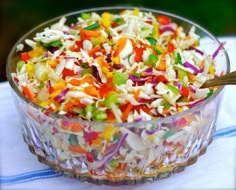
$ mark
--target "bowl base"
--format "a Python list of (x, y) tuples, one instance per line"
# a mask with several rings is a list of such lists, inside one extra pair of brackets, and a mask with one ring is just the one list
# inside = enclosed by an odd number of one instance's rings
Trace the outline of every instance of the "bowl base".
[[(60, 167), (58, 164), (52, 161), (47, 160), (46, 158), (42, 156), (37, 154), (34, 147), (28, 144), (30, 152), (37, 156), (38, 160), (42, 163), (47, 165), (53, 170), (57, 172), (61, 172), (64, 176), (77, 179), (81, 182), (87, 182), (100, 185), (109, 185), (113, 186), (126, 185), (131, 185), (142, 184), (148, 182), (152, 182), (170, 177), (172, 174), (179, 173), (185, 170), (186, 167), (196, 163), (197, 160), (199, 156), (203, 155), (206, 151), (208, 146), (202, 147), (199, 153), (199, 154), (196, 155), (188, 159), (186, 162), (182, 163), (176, 164), (172, 167), (167, 167), (169, 168), (162, 172), (158, 171), (159, 172), (153, 175), (152, 175), (136, 177), (131, 177), (127, 176), (121, 178), (112, 178), (108, 179), (107, 177), (101, 177), (97, 178), (93, 175), (88, 172), (86, 173), (81, 174), (77, 173), (72, 170)], [(209, 145), (212, 141), (212, 138), (209, 142)]]

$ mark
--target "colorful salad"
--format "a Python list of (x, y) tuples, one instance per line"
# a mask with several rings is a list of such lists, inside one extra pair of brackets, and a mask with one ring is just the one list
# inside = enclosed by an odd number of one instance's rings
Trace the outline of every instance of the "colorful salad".
[[(31, 39), (26, 39), (24, 44), (18, 44), (19, 58), (16, 68), (11, 77), (24, 96), (45, 109), (36, 109), (30, 105), (25, 108), (23, 103), (19, 107), (25, 116), (23, 128), (25, 140), (34, 152), (50, 164), (54, 163), (53, 168), (72, 173), (86, 180), (92, 177), (96, 184), (98, 179), (112, 180), (142, 180), (142, 176), (162, 178), (169, 176), (170, 172), (181, 170), (199, 155), (203, 153), (210, 142), (215, 125), (217, 101), (208, 102), (199, 110), (184, 114), (167, 122), (158, 120), (190, 109), (213, 94), (218, 87), (206, 88), (201, 87), (207, 79), (217, 77), (215, 69), (215, 58), (225, 43), (220, 44), (216, 51), (209, 55), (200, 47), (201, 38), (195, 31), (194, 26), (187, 31), (168, 16), (141, 11), (137, 8), (132, 10), (125, 10), (117, 14), (106, 12), (99, 14), (95, 12), (81, 13), (76, 22), (69, 25), (66, 17), (62, 17), (58, 22), (38, 33)], [(67, 117), (51, 117), (48, 111), (56, 113)]]
[[(17, 49), (20, 53), (20, 59), (17, 64), (16, 72), (11, 74), (20, 91), (29, 99), (50, 111), (73, 118), (78, 118), (90, 121), (125, 122), (133, 122), (156, 119), (173, 115), (188, 109), (212, 95), (216, 88), (201, 88), (205, 80), (215, 77), (214, 59), (221, 47), (219, 47), (213, 55), (207, 55), (200, 47), (200, 38), (195, 32), (194, 26), (188, 31), (171, 20), (168, 16), (157, 15), (136, 9), (132, 10), (126, 10), (116, 14), (105, 12), (100, 15), (94, 12), (81, 14), (77, 22), (66, 26), (66, 17), (61, 18), (59, 22), (38, 33), (31, 39), (26, 39), (24, 44), (18, 44)], [(24, 50), (25, 44), (31, 48), (28, 52)]]

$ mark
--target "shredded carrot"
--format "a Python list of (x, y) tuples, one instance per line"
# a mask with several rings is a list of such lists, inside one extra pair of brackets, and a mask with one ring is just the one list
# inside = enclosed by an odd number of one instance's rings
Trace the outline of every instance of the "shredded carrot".
[(141, 89), (136, 89), (138, 90), (134, 91), (134, 97), (136, 100), (140, 97), (139, 96)]
[(123, 122), (127, 120), (129, 114), (133, 107), (133, 106), (130, 102), (124, 111), (122, 116), (122, 120)]
[(166, 63), (165, 59), (166, 53), (162, 53), (164, 54), (161, 54), (160, 62), (158, 66), (158, 70), (163, 71), (167, 70), (166, 69)]
[(187, 40), (191, 40), (192, 37), (189, 35), (187, 35), (186, 38)]
[(107, 113), (107, 121), (110, 122), (115, 122), (116, 120), (116, 119), (113, 112), (111, 110), (107, 110), (106, 115)]
[(74, 78), (69, 81), (69, 83), (75, 86), (80, 86), (82, 84), (86, 83), (93, 84), (94, 80), (94, 78), (90, 75), (85, 75), (83, 78), (79, 79)]
[(70, 123), (70, 130), (73, 132), (78, 132), (82, 130), (81, 124), (77, 123), (72, 123), (74, 122)]
[(96, 52), (100, 52), (102, 50), (101, 46), (98, 45), (96, 46), (92, 49), (89, 51), (89, 55), (91, 56), (95, 54)]
[(72, 151), (73, 152), (82, 154), (86, 153), (86, 150), (79, 146), (68, 146), (68, 150)]
[(22, 90), (24, 95), (31, 100), (31, 101), (36, 102), (36, 101), (32, 93), (28, 87), (26, 86), (22, 86)]
[(104, 67), (105, 67), (109, 68), (110, 66), (105, 60), (104, 58), (100, 56), (99, 58), (98, 56), (98, 63)]
[(191, 73), (188, 72), (188, 77), (191, 81), (195, 76), (195, 75)]
[(116, 57), (117, 57), (122, 50), (125, 46), (127, 41), (127, 38), (125, 37), (121, 37), (120, 39), (119, 37), (117, 44), (117, 48), (114, 53), (113, 56)]
[(92, 37), (97, 37), (101, 36), (101, 32), (100, 31), (92, 30), (88, 30), (80, 29), (80, 34), (81, 40), (90, 39)]
[(84, 88), (84, 92), (89, 95), (97, 97), (99, 95), (99, 91), (93, 86), (89, 86)]
[(80, 107), (84, 107), (85, 105), (86, 104), (82, 104), (78, 98), (77, 100), (68, 102), (64, 105), (64, 110), (68, 111), (69, 110), (75, 106)]
[(74, 105), (72, 102), (69, 102), (65, 104), (64, 109), (65, 110), (67, 111), (71, 109)]

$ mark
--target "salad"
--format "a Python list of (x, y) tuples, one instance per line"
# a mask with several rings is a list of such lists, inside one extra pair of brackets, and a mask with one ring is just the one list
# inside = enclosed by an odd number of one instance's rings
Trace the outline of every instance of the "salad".
[[(106, 12), (99, 14), (95, 12), (82, 13), (75, 23), (68, 25), (66, 17), (62, 17), (58, 22), (38, 33), (31, 39), (26, 39), (24, 44), (18, 44), (17, 49), (20, 55), (16, 67), (16, 71), (11, 74), (15, 83), (24, 96), (48, 111), (66, 116), (55, 120), (46, 114), (34, 109), (21, 110), (31, 117), (26, 122), (25, 130), (27, 142), (35, 151), (39, 155), (52, 163), (52, 160), (66, 171), (73, 170), (77, 175), (93, 177), (97, 179), (105, 178), (122, 180), (129, 176), (131, 180), (144, 176), (170, 175), (167, 171), (174, 171), (176, 166), (182, 166), (197, 155), (202, 154), (209, 142), (215, 125), (216, 111), (216, 102), (209, 103), (200, 111), (183, 115), (169, 123), (159, 123), (158, 119), (166, 117), (188, 110), (214, 93), (217, 87), (201, 88), (205, 81), (211, 78), (217, 77), (215, 70), (215, 58), (225, 43), (221, 43), (211, 55), (206, 54), (200, 45), (200, 37), (195, 31), (194, 26), (187, 31), (168, 17), (164, 15), (155, 15), (149, 12), (143, 12), (137, 8), (132, 10), (125, 10), (117, 14)], [(126, 127), (116, 127), (115, 124), (132, 122), (132, 126)], [(75, 122), (74, 117), (87, 122)], [(157, 122), (142, 122), (154, 120)]]
[(96, 13), (84, 13), (78, 18), (78, 22), (67, 26), (65, 16), (57, 23), (36, 34), (35, 38), (24, 41), (32, 50), (24, 51), (23, 44), (18, 45), (18, 49), (21, 53), (20, 59), (17, 64), (16, 72), (12, 76), (23, 94), (37, 104), (49, 110), (59, 114), (91, 121), (126, 122), (132, 122), (164, 117), (178, 113), (188, 109), (211, 95), (217, 88), (201, 88), (202, 84), (208, 79), (215, 77), (214, 59), (213, 55), (206, 55), (199, 46), (200, 40), (193, 26), (187, 33), (167, 16), (161, 15), (155, 15), (134, 9), (124, 11), (119, 14), (113, 14), (106, 12), (100, 15)]

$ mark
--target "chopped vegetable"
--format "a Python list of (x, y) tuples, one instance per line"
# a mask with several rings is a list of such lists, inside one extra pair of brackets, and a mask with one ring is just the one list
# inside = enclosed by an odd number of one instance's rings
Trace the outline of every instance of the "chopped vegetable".
[(100, 27), (100, 24), (97, 22), (84, 28), (84, 30), (92, 30), (96, 29)]
[[(31, 39), (26, 39), (26, 44), (30, 46), (29, 51), (23, 50), (24, 44), (17, 48), (19, 54), (15, 70), (12, 77), (22, 94), (27, 98), (45, 109), (46, 120), (44, 120), (41, 114), (34, 114), (29, 108), (27, 111), (35, 122), (32, 123), (44, 126), (40, 133), (47, 133), (46, 138), (41, 140), (43, 144), (48, 144), (48, 138), (55, 137), (50, 143), (50, 148), (57, 150), (59, 154), (56, 155), (62, 164), (70, 164), (78, 166), (76, 171), (78, 175), (86, 166), (93, 179), (103, 180), (104, 175), (109, 176), (114, 181), (132, 176), (132, 172), (144, 173), (148, 176), (172, 169), (165, 166), (165, 162), (171, 162), (175, 166), (175, 159), (188, 158), (189, 152), (193, 150), (187, 141), (197, 137), (193, 135), (195, 131), (200, 131), (199, 122), (207, 129), (207, 122), (201, 121), (203, 116), (216, 117), (210, 113), (214, 105), (209, 104), (209, 113), (198, 109), (195, 114), (187, 112), (174, 117), (167, 118), (166, 122), (159, 123), (158, 119), (180, 113), (196, 105), (212, 95), (218, 87), (206, 88), (201, 88), (203, 83), (208, 79), (216, 76), (215, 58), (223, 48), (224, 43), (220, 44), (213, 55), (206, 55), (199, 43), (201, 39), (192, 26), (188, 32), (166, 15), (155, 15), (149, 12), (142, 12), (137, 7), (133, 10), (126, 10), (116, 14), (105, 12), (100, 14), (93, 12), (82, 13), (76, 22), (68, 25), (65, 17), (55, 24), (38, 33)], [(55, 123), (51, 117), (50, 112), (54, 112), (60, 116)], [(131, 123), (124, 126), (116, 123)]]
[(116, 71), (114, 74), (113, 79), (113, 85), (120, 85), (125, 83), (127, 79), (127, 78), (126, 74)]
[(150, 54), (149, 56), (149, 60), (152, 66), (155, 67), (156, 65), (157, 60), (158, 62), (158, 56), (154, 54)]
[(22, 91), (25, 96), (29, 99), (35, 102), (35, 99), (32, 93), (28, 87), (26, 86), (22, 86)]
[(27, 52), (23, 52), (22, 54), (21, 52), (21, 56), (20, 59), (25, 62), (31, 58), (30, 56)]
[(181, 64), (182, 65), (183, 64), (181, 56), (177, 51), (176, 60), (177, 64)]
[(170, 84), (168, 84), (167, 87), (176, 95), (180, 94), (179, 93), (179, 90), (174, 86)]
[(118, 102), (118, 94), (116, 92), (112, 91), (110, 92), (109, 92), (105, 100), (105, 104), (107, 108), (111, 108), (111, 104), (113, 103), (113, 104)]
[(149, 42), (151, 46), (155, 46), (157, 42), (157, 40), (156, 39), (152, 37), (148, 37), (147, 39)]
[(167, 16), (163, 15), (158, 15), (157, 18), (160, 23), (161, 24), (166, 25), (171, 23), (171, 19)]
[[(206, 91), (199, 90), (204, 81), (215, 76), (215, 70), (214, 59), (225, 44), (222, 42), (210, 58), (199, 46), (200, 39), (192, 27), (188, 32), (165, 15), (155, 15), (143, 12), (137, 8), (116, 14), (105, 12), (100, 15), (94, 12), (81, 14), (77, 22), (67, 26), (65, 16), (59, 23), (36, 34), (34, 38), (25, 40), (32, 48), (27, 52), (22, 49), (16, 67), (16, 72), (14, 76), (14, 80), (24, 95), (28, 98), (41, 106), (60, 114), (91, 121), (128, 122), (135, 122), (160, 118), (178, 113), (191, 107), (196, 102), (201, 101), (215, 93), (216, 87)], [(92, 145), (97, 141), (98, 134), (86, 131), (84, 135)], [(80, 126), (70, 125), (70, 130), (79, 132), (83, 131)], [(80, 151), (78, 146), (74, 151)], [(88, 160), (92, 160), (90, 156)]]
[(25, 63), (24, 61), (18, 61), (17, 64), (17, 70), (19, 73), (22, 67)]
[(141, 47), (139, 48), (135, 48), (135, 54), (136, 52), (135, 57), (135, 61), (138, 63), (143, 61), (143, 53), (144, 49)]

